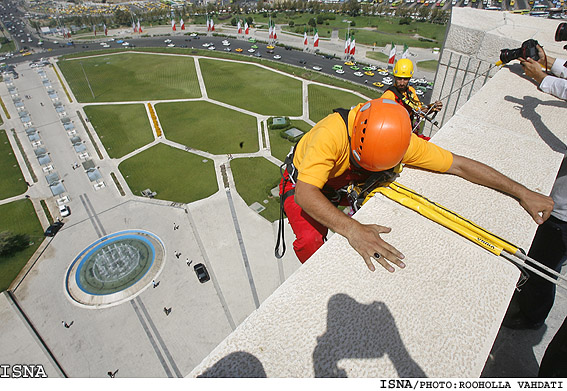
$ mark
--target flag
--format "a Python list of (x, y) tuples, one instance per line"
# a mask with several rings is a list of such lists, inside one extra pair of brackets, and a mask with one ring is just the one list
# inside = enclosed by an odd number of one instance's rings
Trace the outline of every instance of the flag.
[(355, 48), (356, 50), (355, 43), (355, 39), (353, 36), (350, 46), (350, 55), (354, 55), (355, 53)]
[(408, 58), (409, 56), (409, 49), (407, 45), (408, 44), (404, 44), (404, 47), (403, 52), (401, 58)]
[(214, 22), (212, 18), (211, 17), (210, 23), (211, 27), (211, 31), (215, 31)]
[(319, 45), (319, 37), (317, 29), (315, 27), (314, 38), (314, 42), (313, 46), (316, 47), (320, 46)]
[(273, 28), (271, 24), (269, 26), (269, 39), (273, 39)]
[(172, 19), (171, 22), (172, 27), (172, 31), (176, 31), (176, 24), (174, 19)]
[(350, 35), (349, 37), (348, 34), (345, 37), (345, 46), (344, 53), (347, 54), (349, 53), (350, 47)]
[(237, 26), (237, 31), (238, 29), (237, 33), (239, 34), (242, 34), (242, 29), (241, 22), (239, 19)]
[(103, 25), (105, 37), (106, 36), (108, 35), (108, 30), (106, 24)]
[(181, 19), (180, 22), (180, 26), (181, 30), (185, 30), (185, 27), (183, 19)]
[(96, 25), (93, 25), (93, 31), (96, 38)]
[(139, 19), (138, 18), (137, 25), (138, 33), (142, 33), (143, 32), (142, 29)]
[(394, 44), (392, 41), (391, 45), (391, 49), (388, 62), (388, 65), (392, 65), (393, 66), (395, 62), (396, 49)]
[(136, 33), (137, 31), (136, 25), (134, 21), (132, 23), (133, 32)]
[(274, 21), (273, 28), (273, 39), (276, 40), (277, 40), (276, 28), (275, 23)]
[(308, 45), (307, 33), (305, 29), (304, 30), (304, 44), (305, 46)]
[(247, 22), (245, 20), (245, 34), (248, 35), (249, 33), (249, 27)]

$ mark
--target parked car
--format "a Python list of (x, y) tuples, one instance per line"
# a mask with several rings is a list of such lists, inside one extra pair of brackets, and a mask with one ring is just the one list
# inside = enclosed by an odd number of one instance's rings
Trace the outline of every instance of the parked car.
[(58, 222), (55, 222), (48, 227), (45, 232), (44, 235), (48, 237), (54, 237), (61, 228), (63, 227), (64, 223), (62, 222), (56, 221)]
[(62, 217), (66, 217), (70, 215), (71, 212), (70, 209), (67, 205), (60, 205), (59, 208), (60, 213)]
[(210, 277), (208, 272), (204, 264), (200, 263), (199, 263), (194, 266), (194, 270), (197, 276), (198, 280), (202, 283), (204, 283), (210, 280)]

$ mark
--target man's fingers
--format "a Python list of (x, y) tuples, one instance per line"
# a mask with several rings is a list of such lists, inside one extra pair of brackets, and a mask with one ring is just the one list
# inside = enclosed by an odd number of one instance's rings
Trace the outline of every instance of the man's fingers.
[(374, 227), (373, 228), (378, 234), (383, 233), (387, 233), (391, 232), (391, 228), (389, 227), (382, 226), (374, 224), (370, 226)]

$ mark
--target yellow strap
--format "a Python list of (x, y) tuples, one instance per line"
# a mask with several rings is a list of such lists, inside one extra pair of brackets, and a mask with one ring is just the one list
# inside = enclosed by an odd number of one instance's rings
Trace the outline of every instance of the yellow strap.
[(518, 247), (500, 238), (494, 234), (479, 226), (471, 222), (454, 212), (444, 207), (429, 200), (410, 189), (398, 183), (394, 182), (389, 184), (392, 189), (409, 197), (424, 205), (425, 206), (434, 210), (457, 224), (461, 225), (476, 234), (486, 238), (491, 242), (511, 254), (515, 254), (518, 250)]
[(391, 199), (417, 212), (425, 217), (446, 227), (495, 254), (499, 256), (503, 249), (500, 247), (489, 238), (485, 237), (474, 232), (457, 222), (452, 220), (406, 195), (398, 192), (390, 188), (381, 187), (376, 190)]

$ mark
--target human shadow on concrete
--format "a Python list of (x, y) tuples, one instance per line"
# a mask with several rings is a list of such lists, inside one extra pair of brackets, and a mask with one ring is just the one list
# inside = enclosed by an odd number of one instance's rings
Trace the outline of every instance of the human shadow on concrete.
[(315, 377), (348, 377), (346, 371), (338, 366), (340, 359), (366, 359), (379, 358), (387, 355), (395, 367), (399, 377), (426, 377), (425, 373), (409, 355), (401, 339), (392, 314), (384, 303), (376, 301), (370, 304), (362, 304), (345, 294), (336, 294), (328, 301), (327, 326), (327, 331), (321, 336), (317, 338), (317, 345), (313, 352), (313, 361)]
[(237, 351), (229, 354), (221, 359), (197, 377), (200, 378), (267, 378), (266, 374), (262, 364), (258, 358), (251, 354), (243, 351)]
[[(532, 122), (534, 128), (541, 138), (545, 142), (555, 151), (561, 153), (567, 153), (567, 145), (552, 132), (545, 124), (541, 116), (535, 109), (539, 106), (547, 106), (565, 109), (567, 108), (567, 102), (559, 100), (550, 100), (546, 101), (530, 96), (525, 96), (523, 99), (507, 95), (504, 100), (517, 104), (520, 111), (520, 115), (524, 118)], [(513, 73), (521, 74), (523, 70), (521, 66), (517, 64), (515, 66), (511, 66), (510, 69)], [(533, 80), (524, 75), (523, 77), (528, 79), (533, 82)], [(534, 82), (534, 88), (538, 88), (537, 87)]]

